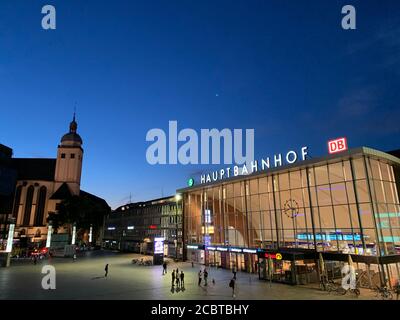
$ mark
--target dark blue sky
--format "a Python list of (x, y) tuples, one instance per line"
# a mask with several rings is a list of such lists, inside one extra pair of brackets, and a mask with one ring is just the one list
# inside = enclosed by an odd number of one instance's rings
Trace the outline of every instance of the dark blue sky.
[[(169, 120), (177, 120), (179, 128), (255, 128), (256, 159), (308, 144), (312, 157), (327, 153), (326, 140), (347, 135), (350, 147), (368, 146), (383, 150), (400, 148), (400, 1), (281, 1), (238, 1), (176, 1), (68, 0), (30, 1), (1, 0), (0, 5), (0, 92), (1, 114), (0, 142), (13, 148), (15, 157), (55, 157), (57, 146), (62, 135), (67, 132), (76, 101), (78, 130), (83, 139), (85, 149), (82, 188), (106, 199), (112, 207), (125, 203), (132, 192), (132, 201), (139, 201), (174, 193), (177, 188), (185, 186), (187, 178), (208, 167), (174, 165), (152, 166), (146, 163), (145, 153), (149, 143), (144, 140), (148, 130), (159, 127), (167, 130)], [(41, 7), (50, 3), (57, 8), (57, 30), (47, 32), (41, 28)], [(341, 27), (341, 7), (346, 4), (355, 5), (357, 12), (357, 30), (344, 31)]]

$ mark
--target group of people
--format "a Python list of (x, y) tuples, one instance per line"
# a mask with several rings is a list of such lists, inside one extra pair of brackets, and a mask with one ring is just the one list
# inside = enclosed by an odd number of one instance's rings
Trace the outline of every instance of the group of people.
[[(205, 267), (203, 272), (200, 270), (198, 274), (198, 286), (200, 286), (202, 281), (202, 276), (204, 279), (204, 285), (207, 286), (208, 282), (208, 272), (206, 268)], [(215, 280), (213, 278), (213, 284), (215, 284)]]
[(177, 288), (181, 287), (184, 288), (184, 272), (182, 271), (179, 273), (178, 267), (177, 269), (172, 271), (172, 287), (174, 287), (175, 283)]

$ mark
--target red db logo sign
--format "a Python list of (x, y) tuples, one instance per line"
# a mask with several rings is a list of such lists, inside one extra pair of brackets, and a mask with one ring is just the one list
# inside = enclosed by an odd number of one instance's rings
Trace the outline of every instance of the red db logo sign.
[(331, 154), (347, 150), (348, 148), (347, 143), (347, 139), (345, 138), (341, 138), (329, 141), (328, 142), (328, 146), (329, 154)]

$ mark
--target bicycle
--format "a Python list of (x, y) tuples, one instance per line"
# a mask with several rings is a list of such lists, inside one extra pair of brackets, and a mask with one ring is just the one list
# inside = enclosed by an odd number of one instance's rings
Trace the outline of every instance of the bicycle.
[(391, 291), (390, 291), (386, 285), (382, 286), (383, 287), (376, 286), (375, 290), (376, 292), (376, 296), (378, 299), (379, 295), (381, 299), (382, 297), (382, 300), (391, 300), (393, 299), (393, 295)]
[(348, 292), (354, 294), (357, 298), (360, 294), (360, 290), (358, 288), (350, 289), (352, 288), (346, 289), (345, 289), (341, 286), (339, 286), (336, 291), (336, 293), (340, 295), (344, 295)]

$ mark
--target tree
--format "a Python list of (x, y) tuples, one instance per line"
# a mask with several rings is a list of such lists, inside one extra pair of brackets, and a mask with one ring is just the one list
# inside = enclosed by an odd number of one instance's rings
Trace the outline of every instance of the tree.
[(71, 224), (76, 223), (77, 227), (79, 228), (88, 230), (91, 225), (95, 231), (97, 229), (104, 224), (103, 223), (104, 218), (110, 211), (110, 207), (103, 200), (86, 193), (78, 196), (72, 196), (66, 199), (61, 202), (57, 213), (50, 213), (47, 222), (52, 221), (53, 228), (56, 232), (58, 228), (66, 224)]

